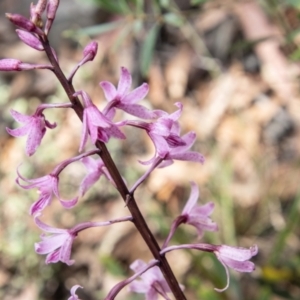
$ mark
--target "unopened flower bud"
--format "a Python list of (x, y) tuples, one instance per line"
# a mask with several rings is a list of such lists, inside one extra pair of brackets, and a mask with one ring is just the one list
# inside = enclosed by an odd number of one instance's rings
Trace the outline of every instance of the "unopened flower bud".
[(37, 4), (35, 6), (32, 2), (30, 8), (31, 20), (31, 21), (39, 27), (42, 28), (43, 24), (41, 17), (42, 13), (45, 11), (47, 3), (47, 0), (39, 0)]
[(90, 43), (84, 48), (83, 53), (84, 57), (88, 57), (89, 59), (87, 60), (91, 61), (93, 60), (97, 53), (98, 47), (98, 46), (97, 42), (93, 41)]
[(93, 41), (92, 41), (84, 48), (83, 53), (83, 58), (75, 67), (72, 71), (68, 78), (68, 79), (71, 83), (73, 77), (80, 67), (89, 61), (93, 61), (97, 53), (98, 47), (98, 46), (97, 42)]
[(0, 62), (0, 71), (20, 71), (19, 68), (19, 66), (22, 62), (20, 60), (14, 59), (1, 59)]
[(47, 9), (47, 21), (45, 27), (45, 31), (46, 35), (48, 34), (51, 28), (53, 22), (55, 18), (56, 12), (58, 8), (60, 0), (48, 0)]
[(30, 33), (26, 31), (17, 29), (16, 31), (19, 37), (24, 43), (33, 48), (40, 51), (44, 50), (44, 48), (42, 44), (38, 38)]
[(3, 59), (1, 60), (0, 61), (0, 71), (21, 71), (25, 70), (44, 69), (52, 69), (54, 68), (50, 65), (35, 64), (23, 63), (22, 61), (15, 59)]
[(24, 17), (24, 16), (17, 14), (11, 14), (7, 13), (6, 16), (12, 23), (24, 30), (30, 32), (35, 33), (41, 36), (45, 35), (44, 34), (44, 32), (31, 21)]

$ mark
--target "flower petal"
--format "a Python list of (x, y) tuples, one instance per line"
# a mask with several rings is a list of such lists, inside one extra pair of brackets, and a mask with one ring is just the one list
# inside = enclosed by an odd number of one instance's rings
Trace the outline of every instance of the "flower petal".
[(165, 158), (169, 150), (168, 144), (164, 138), (158, 135), (155, 135), (150, 132), (149, 135), (153, 142), (155, 146), (157, 153), (161, 158)]
[(118, 97), (122, 98), (128, 91), (132, 83), (132, 78), (129, 72), (125, 67), (121, 67), (121, 73), (120, 78), (118, 83), (117, 92), (117, 97)]
[[(87, 156), (83, 158), (82, 157), (81, 161), (84, 165), (86, 168), (88, 172), (93, 172), (97, 170), (99, 165), (100, 165), (100, 159), (98, 160), (93, 159), (92, 157)], [(103, 165), (102, 159), (101, 162)]]
[(39, 118), (35, 118), (31, 123), (31, 129), (28, 133), (28, 135), (26, 145), (26, 151), (27, 155), (32, 156), (36, 151), (38, 147), (41, 143), (41, 141), (46, 131), (45, 125), (44, 121), (42, 117), (37, 117)]
[(149, 90), (149, 87), (147, 83), (143, 83), (143, 84), (132, 91), (124, 97), (122, 99), (122, 103), (125, 104), (134, 104), (139, 101), (145, 98)]
[(52, 187), (54, 195), (56, 196), (62, 205), (63, 207), (68, 209), (72, 208), (76, 205), (78, 201), (78, 197), (76, 197), (70, 200), (65, 200), (60, 197), (58, 186), (58, 182), (59, 182), (57, 177), (53, 177), (53, 183)]
[(48, 225), (42, 222), (42, 221), (37, 217), (41, 215), (40, 214), (36, 214), (34, 218), (34, 220), (37, 226), (41, 229), (46, 232), (52, 233), (63, 234), (61, 233), (66, 233), (66, 230), (64, 229), (56, 228)]
[(51, 202), (52, 195), (51, 191), (50, 193), (42, 192), (41, 195), (37, 201), (32, 204), (29, 211), (30, 215), (33, 215), (37, 213), (38, 212), (40, 212), (45, 209), (45, 207), (49, 206)]
[(181, 153), (185, 152), (191, 148), (194, 143), (196, 139), (196, 133), (192, 131), (190, 131), (181, 137), (181, 139), (184, 143), (183, 145), (175, 147), (174, 149), (171, 149), (171, 152), (172, 154)]
[(194, 208), (192, 213), (191, 214), (196, 216), (197, 215), (208, 216), (213, 212), (215, 205), (213, 202), (209, 202), (205, 204), (204, 205), (198, 206)]
[(70, 235), (66, 238), (66, 239), (64, 243), (61, 247), (59, 255), (60, 260), (68, 265), (72, 265), (74, 262), (74, 260), (70, 260), (71, 252), (72, 248), (72, 244), (76, 236)]
[(49, 253), (46, 258), (45, 263), (48, 264), (53, 263), (57, 263), (59, 261), (59, 257), (60, 249), (58, 249), (54, 251)]
[(12, 109), (11, 108), (10, 113), (15, 120), (20, 123), (27, 123), (31, 121), (32, 117), (27, 115), (22, 114)]
[(153, 288), (150, 288), (147, 292), (145, 296), (145, 300), (156, 300), (158, 299), (158, 295), (157, 291)]
[(106, 128), (105, 130), (108, 134), (110, 136), (120, 139), (126, 139), (126, 137), (122, 131), (116, 126), (112, 125), (114, 126), (109, 127), (111, 128)]
[(130, 291), (138, 293), (146, 293), (148, 289), (148, 285), (142, 281), (139, 281), (137, 280), (130, 283), (129, 287)]
[(178, 110), (171, 114), (170, 114), (168, 118), (173, 119), (171, 120), (176, 121), (178, 120), (182, 113), (183, 106), (181, 102), (176, 102), (175, 105), (176, 106), (179, 108)]
[(192, 217), (186, 222), (189, 224), (194, 226), (197, 230), (200, 237), (203, 235), (203, 231), (217, 231), (218, 229), (218, 225), (210, 219), (208, 218), (198, 218)]
[(36, 253), (41, 254), (47, 254), (52, 252), (57, 249), (61, 247), (65, 241), (67, 236), (67, 235), (66, 231), (65, 233), (53, 235), (54, 236), (48, 236), (44, 238), (43, 239), (41, 242), (37, 243), (35, 243), (35, 249)]
[(169, 155), (172, 159), (184, 161), (188, 161), (197, 162), (203, 164), (205, 160), (204, 156), (197, 152), (189, 151), (185, 153), (183, 153), (173, 154)]
[(103, 114), (100, 112), (96, 106), (93, 105), (85, 109), (88, 117), (88, 122), (93, 124), (95, 126), (106, 128), (110, 127), (111, 123), (109, 119)]
[(256, 255), (258, 253), (258, 249), (257, 245), (255, 245), (249, 248), (250, 249), (239, 247), (233, 247), (225, 245), (220, 245), (222, 246), (219, 246), (218, 252), (224, 259), (224, 257), (237, 260), (240, 261), (244, 261), (249, 259)]
[(222, 257), (218, 259), (221, 260), (229, 267), (239, 272), (251, 272), (255, 270), (255, 265), (253, 262), (249, 261), (238, 261), (233, 259)]
[(140, 105), (136, 104), (127, 105), (120, 103), (118, 106), (118, 108), (123, 110), (125, 112), (134, 116), (144, 119), (153, 119), (157, 118), (157, 114), (156, 111), (150, 110)]
[(195, 182), (191, 182), (191, 192), (188, 200), (182, 212), (182, 215), (187, 214), (189, 214), (193, 208), (196, 204), (199, 197), (199, 190)]
[(11, 128), (6, 127), (7, 132), (11, 135), (15, 137), (18, 137), (23, 136), (27, 134), (28, 134), (28, 133), (30, 129), (30, 124), (26, 124), (25, 126), (19, 128), (13, 129), (9, 129)]
[(109, 102), (115, 99), (116, 95), (117, 95), (117, 91), (113, 84), (107, 81), (102, 81), (104, 82), (100, 82), (100, 85), (104, 93), (105, 97)]
[(68, 300), (77, 300), (79, 299), (77, 295), (75, 294), (77, 289), (79, 288), (83, 288), (82, 286), (78, 285), (74, 285), (71, 289), (70, 291), (71, 297), (68, 298)]

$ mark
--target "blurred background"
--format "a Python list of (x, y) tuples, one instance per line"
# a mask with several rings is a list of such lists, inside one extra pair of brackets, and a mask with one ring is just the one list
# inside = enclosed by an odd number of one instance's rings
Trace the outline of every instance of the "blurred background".
[[(172, 221), (181, 211), (189, 196), (191, 179), (199, 185), (201, 195), (199, 203), (215, 202), (216, 208), (211, 218), (218, 223), (220, 230), (216, 233), (207, 233), (199, 240), (193, 227), (182, 226), (175, 235), (171, 243), (205, 242), (246, 247), (257, 244), (260, 252), (253, 260), (258, 268), (251, 274), (231, 273), (231, 284), (227, 291), (218, 294), (213, 288), (226, 286), (225, 270), (212, 255), (195, 251), (178, 251), (167, 255), (168, 259), (179, 281), (184, 284), (187, 299), (218, 300), (269, 300), (300, 299), (299, 181), (300, 153), (299, 37), (300, 19), (300, 0), (239, 1), (235, 0), (118, 0), (62, 1), (49, 39), (57, 52), (62, 68), (67, 75), (82, 57), (82, 50), (89, 41), (96, 40), (100, 45), (94, 61), (81, 68), (73, 81), (76, 90), (85, 89), (100, 109), (106, 103), (98, 83), (104, 79), (117, 84), (121, 66), (128, 68), (133, 76), (133, 89), (144, 81), (150, 84), (150, 92), (143, 104), (151, 108), (175, 111), (174, 103), (180, 101), (185, 105), (180, 122), (183, 133), (194, 129), (199, 137), (193, 148), (206, 156), (205, 165), (183, 162), (178, 162), (167, 168), (153, 172), (150, 178), (136, 191), (136, 199), (158, 241), (162, 244)], [(66, 95), (51, 72), (44, 71), (0, 73), (0, 300), (58, 300), (69, 298), (69, 288), (78, 283), (85, 288), (77, 291), (81, 299), (90, 300), (103, 299), (112, 286), (132, 273), (128, 266), (137, 258), (147, 261), (153, 258), (132, 224), (118, 224), (105, 228), (96, 228), (81, 232), (72, 247), (72, 257), (76, 262), (71, 268), (63, 264), (45, 265), (44, 257), (34, 253), (34, 243), (39, 241), (40, 232), (28, 214), (29, 207), (37, 198), (36, 190), (23, 190), (15, 184), (16, 167), (22, 163), (20, 171), (26, 178), (35, 178), (46, 175), (62, 160), (77, 155), (81, 133), (81, 125), (72, 110), (45, 110), (47, 120), (59, 123), (56, 129), (48, 131), (35, 155), (27, 159), (24, 150), (26, 138), (12, 138), (6, 132), (5, 127), (18, 127), (8, 112), (11, 108), (30, 115), (40, 103), (67, 102)], [(42, 220), (49, 225), (69, 229), (80, 221), (104, 221), (129, 214), (115, 190), (101, 178), (74, 209), (65, 211), (55, 198), (43, 214)], [(127, 140), (123, 142), (113, 140), (107, 145), (129, 186), (147, 170), (137, 162), (153, 156), (153, 146), (147, 135), (140, 131), (126, 127)], [(30, 0), (0, 0), (0, 58), (14, 58), (33, 63), (47, 62), (45, 55), (30, 48), (19, 41), (10, 22), (4, 16), (4, 12), (19, 13), (29, 17)], [(87, 172), (79, 162), (65, 169), (60, 177), (60, 190), (63, 197), (69, 199), (77, 194), (79, 183)], [(116, 299), (144, 299), (143, 295), (129, 294), (126, 287)]]

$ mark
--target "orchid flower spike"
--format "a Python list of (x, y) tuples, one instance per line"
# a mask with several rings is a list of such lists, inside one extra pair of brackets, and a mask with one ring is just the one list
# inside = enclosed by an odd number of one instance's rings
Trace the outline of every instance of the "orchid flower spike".
[(129, 92), (132, 82), (132, 78), (129, 72), (125, 67), (121, 67), (121, 74), (120, 79), (118, 83), (117, 90), (111, 82), (105, 81), (100, 82), (100, 87), (101, 87), (108, 102), (109, 102), (104, 110), (105, 114), (109, 112), (112, 108), (117, 108), (134, 116), (144, 119), (154, 119), (167, 113), (160, 110), (150, 110), (143, 106), (135, 103), (145, 98), (149, 90), (149, 87), (147, 83), (144, 83), (140, 86), (133, 90), (134, 91)]

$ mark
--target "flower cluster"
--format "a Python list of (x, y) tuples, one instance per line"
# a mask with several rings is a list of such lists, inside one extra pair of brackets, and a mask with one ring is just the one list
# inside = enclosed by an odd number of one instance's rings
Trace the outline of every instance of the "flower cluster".
[[(254, 264), (248, 260), (258, 253), (256, 245), (249, 249), (232, 247), (225, 245), (199, 244), (188, 244), (173, 246), (168, 246), (177, 228), (183, 223), (195, 227), (200, 238), (207, 231), (218, 231), (218, 226), (210, 217), (215, 206), (211, 201), (203, 205), (197, 205), (199, 193), (196, 183), (191, 181), (191, 194), (182, 212), (173, 222), (168, 235), (161, 249), (157, 247), (156, 241), (134, 200), (134, 192), (152, 173), (157, 168), (164, 168), (178, 160), (204, 164), (203, 154), (191, 150), (196, 140), (196, 134), (192, 131), (182, 134), (179, 121), (184, 106), (181, 102), (174, 103), (177, 108), (172, 114), (161, 110), (151, 110), (138, 103), (146, 97), (149, 89), (148, 83), (144, 83), (131, 91), (132, 79), (130, 72), (125, 67), (121, 67), (121, 74), (117, 87), (107, 81), (99, 82), (108, 104), (101, 110), (95, 105), (89, 95), (83, 90), (75, 91), (72, 81), (78, 69), (88, 62), (93, 61), (97, 53), (98, 45), (94, 40), (84, 48), (82, 58), (68, 76), (63, 77), (56, 53), (49, 43), (48, 34), (51, 29), (59, 4), (59, 0), (39, 0), (37, 4), (31, 4), (29, 18), (16, 14), (7, 14), (8, 19), (19, 28), (17, 33), (21, 41), (37, 51), (44, 51), (50, 61), (50, 65), (46, 64), (41, 65), (28, 63), (11, 58), (0, 60), (0, 71), (20, 71), (38, 69), (50, 70), (57, 76), (69, 97), (70, 103), (46, 104), (39, 105), (33, 115), (26, 115), (11, 109), (12, 118), (24, 125), (15, 129), (7, 128), (7, 132), (14, 137), (27, 136), (25, 152), (29, 157), (35, 154), (47, 130), (59, 127), (56, 123), (49, 123), (44, 114), (44, 110), (58, 108), (73, 109), (82, 120), (82, 133), (79, 145), (79, 155), (60, 162), (50, 173), (39, 178), (29, 179), (23, 176), (18, 167), (16, 183), (23, 189), (38, 189), (39, 197), (31, 206), (30, 211), (35, 223), (43, 232), (40, 242), (35, 243), (35, 253), (46, 255), (46, 264), (60, 262), (70, 265), (75, 262), (71, 258), (73, 241), (81, 231), (94, 227), (107, 226), (115, 223), (130, 221), (135, 225), (150, 248), (156, 259), (148, 263), (138, 260), (132, 263), (130, 267), (136, 274), (114, 286), (105, 299), (113, 299), (126, 284), (132, 292), (145, 294), (146, 299), (155, 300), (159, 295), (166, 299), (170, 299), (169, 293), (173, 293), (176, 299), (185, 299), (182, 286), (178, 284), (165, 257), (165, 253), (180, 249), (194, 249), (213, 253), (225, 268), (227, 276), (227, 286), (216, 291), (224, 291), (229, 285), (228, 267), (240, 272), (250, 272), (254, 270)], [(45, 224), (41, 219), (42, 213), (52, 202), (53, 198), (57, 198), (63, 207), (69, 209), (73, 208), (102, 175), (113, 186), (119, 191), (128, 206), (131, 216), (100, 222), (86, 222), (78, 224), (70, 229), (62, 229)], [(127, 139), (122, 128), (126, 126), (132, 126), (145, 131), (153, 143), (155, 149), (153, 157), (147, 161), (140, 161), (141, 164), (148, 166), (148, 170), (135, 182), (129, 191), (106, 147), (110, 138)], [(82, 180), (75, 198), (68, 200), (62, 198), (59, 191), (59, 178), (63, 170), (71, 164), (78, 161), (82, 162), (87, 170), (87, 174)], [(116, 110), (132, 115), (130, 119), (116, 120)], [(75, 292), (82, 286), (76, 285), (71, 288), (69, 300), (79, 299)], [(46, 13), (46, 22), (43, 27), (42, 15)], [(92, 155), (99, 155), (97, 160)], [(87, 151), (87, 146), (93, 149)]]

